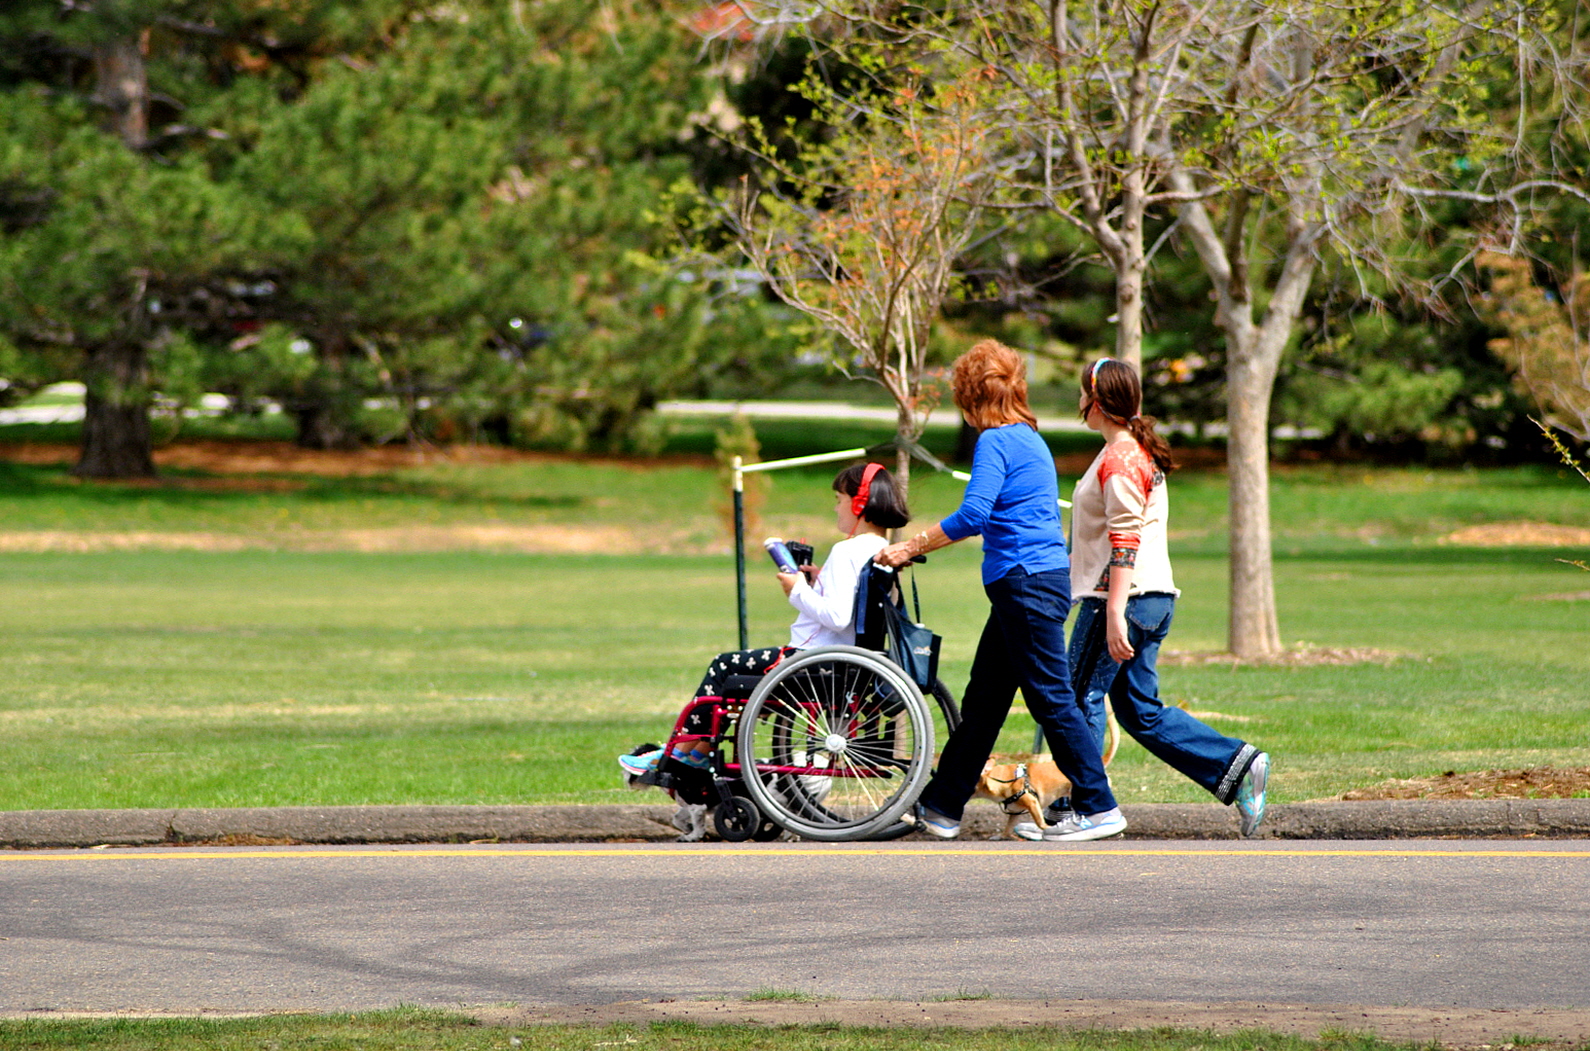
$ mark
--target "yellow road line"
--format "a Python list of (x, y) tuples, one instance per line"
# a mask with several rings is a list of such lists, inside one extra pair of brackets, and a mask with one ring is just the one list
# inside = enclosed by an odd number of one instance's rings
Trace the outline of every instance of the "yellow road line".
[(1058, 857), (1223, 857), (1516, 858), (1590, 859), (1590, 850), (1540, 850), (1342, 849), (1255, 848), (1251, 849), (1111, 848), (1057, 849), (1053, 847), (969, 848), (733, 848), (669, 847), (599, 849), (526, 846), (522, 848), (410, 848), (390, 847), (221, 851), (175, 847), (157, 852), (125, 850), (85, 850), (68, 853), (0, 852), (0, 861), (253, 860), (438, 857), (483, 858), (517, 857), (536, 858), (581, 857), (625, 858), (770, 857), (1009, 857), (1047, 856)]

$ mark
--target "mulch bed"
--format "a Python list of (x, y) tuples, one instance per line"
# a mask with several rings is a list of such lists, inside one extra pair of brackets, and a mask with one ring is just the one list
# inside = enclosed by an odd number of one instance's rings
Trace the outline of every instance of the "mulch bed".
[(1590, 798), (1590, 767), (1572, 768), (1537, 767), (1522, 769), (1463, 772), (1447, 771), (1434, 777), (1388, 780), (1374, 786), (1350, 790), (1341, 795), (1344, 800), (1447, 799), (1517, 799)]

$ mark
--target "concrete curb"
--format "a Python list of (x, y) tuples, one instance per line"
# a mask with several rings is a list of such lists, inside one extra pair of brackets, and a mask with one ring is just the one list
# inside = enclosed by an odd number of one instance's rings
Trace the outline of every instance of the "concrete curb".
[[(0, 846), (23, 849), (70, 847), (288, 843), (339, 844), (375, 843), (672, 841), (678, 834), (669, 821), (675, 808), (665, 805), (566, 805), (558, 806), (383, 806), (192, 809), (0, 811)], [(1360, 840), (1422, 838), (1590, 838), (1590, 799), (1413, 800), (1303, 803), (1271, 806), (1262, 837), (1295, 840)], [(1211, 803), (1125, 805), (1130, 839), (1235, 839), (1238, 833), (1233, 811)], [(963, 823), (962, 840), (987, 838), (1003, 827), (1003, 814), (990, 806), (974, 805)]]

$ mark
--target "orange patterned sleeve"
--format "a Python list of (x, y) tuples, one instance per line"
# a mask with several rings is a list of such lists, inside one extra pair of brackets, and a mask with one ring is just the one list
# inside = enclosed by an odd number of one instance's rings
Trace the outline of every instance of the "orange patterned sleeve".
[(1099, 477), (1105, 500), (1106, 521), (1111, 552), (1109, 567), (1135, 568), (1148, 501), (1154, 482), (1154, 464), (1142, 447), (1135, 442), (1113, 442), (1106, 450), (1104, 459), (1100, 466)]

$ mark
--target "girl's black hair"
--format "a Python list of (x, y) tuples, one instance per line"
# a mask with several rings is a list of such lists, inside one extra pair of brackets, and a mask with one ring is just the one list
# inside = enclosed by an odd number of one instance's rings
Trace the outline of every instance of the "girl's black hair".
[[(887, 469), (879, 469), (871, 480), (868, 500), (861, 517), (870, 523), (888, 529), (902, 528), (910, 521), (911, 516), (905, 500), (899, 493), (892, 476)], [(842, 470), (835, 478), (832, 485), (834, 491), (852, 497), (858, 493), (867, 464), (861, 463)]]

